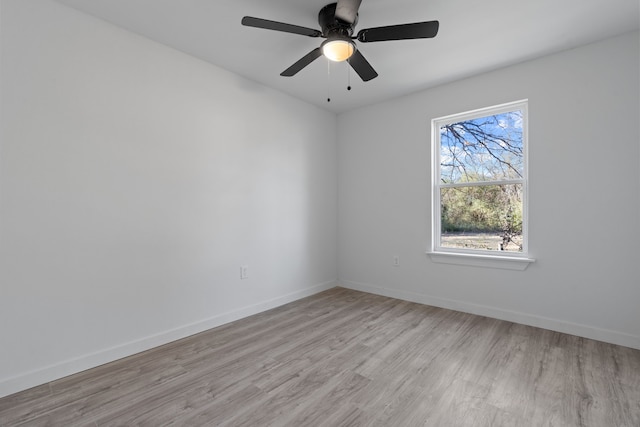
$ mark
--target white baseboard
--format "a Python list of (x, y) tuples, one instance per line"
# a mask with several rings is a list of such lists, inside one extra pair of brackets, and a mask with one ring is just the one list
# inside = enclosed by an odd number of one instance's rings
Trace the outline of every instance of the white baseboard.
[(346, 288), (412, 302), (474, 314), (555, 331), (636, 349), (640, 349), (640, 336), (575, 323), (492, 307), (462, 301), (440, 298), (418, 293), (386, 288), (373, 285), (345, 280), (341, 280), (339, 286)]
[(288, 294), (225, 313), (197, 322), (169, 330), (164, 332), (109, 348), (29, 372), (20, 374), (0, 381), (0, 398), (29, 388), (43, 384), (132, 355), (144, 351), (223, 325), (297, 300), (333, 288), (339, 284), (335, 281), (330, 281)]

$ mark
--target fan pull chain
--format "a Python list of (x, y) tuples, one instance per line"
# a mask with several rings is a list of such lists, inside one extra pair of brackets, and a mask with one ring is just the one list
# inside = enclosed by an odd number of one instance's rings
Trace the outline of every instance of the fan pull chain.
[(351, 68), (350, 59), (351, 58), (347, 59), (348, 79), (348, 83), (347, 90), (350, 91), (351, 89), (350, 79), (351, 73)]
[(330, 93), (330, 73), (331, 61), (329, 60), (327, 60), (327, 102), (331, 102)]

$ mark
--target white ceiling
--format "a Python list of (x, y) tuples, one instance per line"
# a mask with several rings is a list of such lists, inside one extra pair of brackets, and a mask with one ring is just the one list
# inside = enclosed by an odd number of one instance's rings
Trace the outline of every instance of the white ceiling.
[[(483, 0), (362, 0), (356, 31), (364, 28), (421, 21), (438, 20), (441, 27), (436, 38), (430, 39), (359, 44), (359, 48), (380, 75), (364, 84), (354, 72), (350, 72), (352, 91), (347, 91), (349, 73), (347, 63), (333, 64), (328, 75), (327, 59), (320, 58), (293, 77), (280, 77), (281, 72), (321, 43), (322, 39), (241, 26), (241, 18), (247, 15), (319, 29), (317, 18), (318, 11), (332, 0), (56, 0), (62, 3), (261, 83), (321, 107), (338, 113), (508, 65), (628, 32), (640, 28), (639, 0)], [(331, 95), (331, 102), (327, 104), (327, 93)]]

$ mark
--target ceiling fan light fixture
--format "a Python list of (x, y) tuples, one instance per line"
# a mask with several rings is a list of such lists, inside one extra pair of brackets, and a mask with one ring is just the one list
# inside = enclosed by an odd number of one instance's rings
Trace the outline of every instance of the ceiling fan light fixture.
[(354, 53), (356, 48), (354, 43), (350, 39), (346, 38), (334, 38), (324, 41), (321, 47), (323, 55), (332, 61), (337, 62), (341, 62), (346, 60), (350, 58)]
[(433, 38), (437, 35), (439, 27), (439, 21), (429, 21), (369, 28), (361, 30), (354, 37), (354, 30), (359, 18), (359, 8), (363, 0), (337, 0), (337, 2), (328, 4), (322, 8), (318, 14), (318, 23), (321, 30), (314, 29), (291, 24), (248, 16), (242, 18), (241, 23), (245, 26), (301, 35), (317, 38), (321, 37), (326, 39), (322, 44), (309, 52), (280, 74), (285, 77), (291, 77), (295, 75), (320, 57), (325, 56), (328, 60), (336, 62), (348, 61), (348, 65), (355, 71), (364, 82), (370, 81), (379, 75), (357, 48), (355, 40), (362, 43), (403, 40)]

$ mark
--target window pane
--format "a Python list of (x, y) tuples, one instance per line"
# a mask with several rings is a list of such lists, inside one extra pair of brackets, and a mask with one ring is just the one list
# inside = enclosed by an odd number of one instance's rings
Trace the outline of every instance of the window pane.
[(523, 178), (524, 172), (523, 143), (523, 122), (521, 109), (509, 112), (447, 124), (440, 125), (440, 178), (442, 183), (457, 183), (519, 179)]
[(441, 212), (441, 247), (448, 248), (522, 252), (522, 214), (523, 210), (522, 197), (523, 188), (521, 184), (511, 184), (509, 185), (483, 185), (441, 188), (440, 192)]

